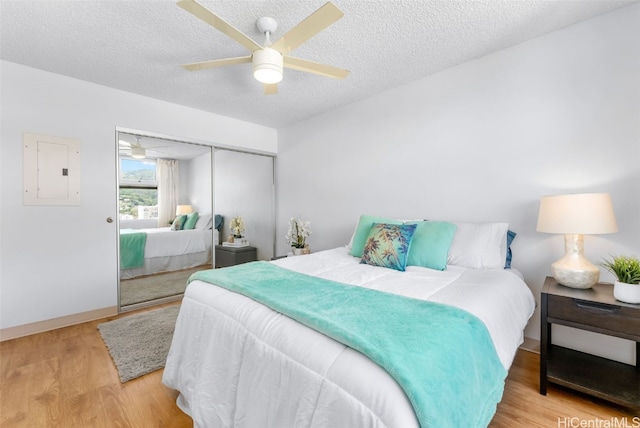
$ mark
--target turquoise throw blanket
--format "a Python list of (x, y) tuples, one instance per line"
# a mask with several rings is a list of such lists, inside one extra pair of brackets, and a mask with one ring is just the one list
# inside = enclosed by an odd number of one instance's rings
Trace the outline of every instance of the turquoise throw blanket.
[(143, 232), (138, 232), (133, 229), (125, 229), (120, 231), (120, 269), (126, 269), (144, 266), (144, 252), (147, 235)]
[(291, 271), (267, 262), (253, 262), (221, 269), (200, 271), (193, 274), (188, 281), (197, 279), (215, 284), (247, 296), (316, 330), (366, 355), (389, 373), (404, 390), (412, 404), (422, 427), (487, 427), (502, 396), (506, 372), (499, 360), (487, 329), (477, 317), (465, 311), (446, 305), (404, 297), (374, 290), (339, 283)]

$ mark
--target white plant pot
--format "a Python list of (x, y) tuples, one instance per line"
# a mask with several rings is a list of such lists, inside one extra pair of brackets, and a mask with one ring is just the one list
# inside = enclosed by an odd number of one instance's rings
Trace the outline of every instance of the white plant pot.
[(305, 249), (301, 248), (292, 247), (292, 251), (294, 255), (303, 255), (303, 250)]
[(636, 304), (640, 304), (640, 284), (629, 284), (616, 281), (614, 285), (614, 297), (618, 300), (627, 303)]

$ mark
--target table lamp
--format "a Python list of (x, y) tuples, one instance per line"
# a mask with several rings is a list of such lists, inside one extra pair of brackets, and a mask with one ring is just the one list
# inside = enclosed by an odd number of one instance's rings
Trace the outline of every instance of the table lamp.
[(572, 288), (589, 289), (599, 281), (600, 269), (584, 257), (584, 234), (601, 234), (614, 233), (618, 231), (611, 199), (608, 193), (590, 193), (588, 194), (572, 194), (548, 196), (541, 197), (537, 227), (538, 232), (565, 234), (565, 253), (563, 257), (552, 264), (552, 273), (558, 283)]
[(176, 211), (176, 215), (184, 215), (192, 213), (192, 209), (191, 205), (177, 205)]

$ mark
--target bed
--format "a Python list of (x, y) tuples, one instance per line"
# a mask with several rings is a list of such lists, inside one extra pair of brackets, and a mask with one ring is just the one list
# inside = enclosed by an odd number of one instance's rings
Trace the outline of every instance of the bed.
[[(487, 426), (502, 395), (505, 377), (523, 337), (523, 331), (535, 307), (534, 297), (516, 270), (504, 268), (510, 243), (505, 225), (485, 227), (488, 233), (478, 233), (478, 224), (457, 224), (453, 238), (447, 241), (444, 270), (411, 265), (399, 270), (361, 262), (365, 256), (354, 255), (354, 247), (358, 247), (358, 227), (349, 245), (308, 255), (194, 273), (185, 293), (163, 376), (163, 384), (178, 391), (178, 406), (193, 418), (195, 427), (433, 427)], [(483, 241), (491, 234), (495, 249)], [(500, 266), (491, 266), (501, 257)]]
[[(219, 230), (222, 224), (222, 217), (217, 215), (214, 220), (211, 215), (202, 215), (198, 219), (194, 228), (187, 230), (174, 230), (170, 227), (135, 229), (120, 229), (120, 279), (130, 279), (141, 276), (190, 268), (210, 264), (212, 260), (212, 245), (218, 242)], [(212, 229), (215, 220), (216, 228)]]

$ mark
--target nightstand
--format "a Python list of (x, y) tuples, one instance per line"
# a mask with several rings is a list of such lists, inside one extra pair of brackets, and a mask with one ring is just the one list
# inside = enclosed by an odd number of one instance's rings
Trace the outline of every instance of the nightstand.
[(257, 260), (257, 251), (256, 247), (249, 246), (241, 247), (233, 247), (231, 246), (215, 245), (215, 267), (219, 268), (231, 266)]
[[(631, 408), (640, 409), (640, 305), (633, 305), (617, 301), (613, 296), (613, 285), (599, 283), (589, 290), (575, 289), (560, 285), (551, 277), (547, 277), (541, 293), (541, 344), (540, 367), (540, 393), (546, 396), (547, 382), (551, 382)], [(634, 366), (618, 362), (551, 344), (551, 324), (557, 324), (631, 340), (636, 342), (636, 361)]]

